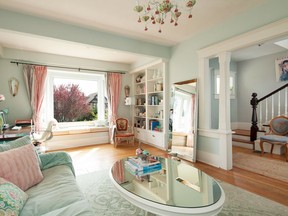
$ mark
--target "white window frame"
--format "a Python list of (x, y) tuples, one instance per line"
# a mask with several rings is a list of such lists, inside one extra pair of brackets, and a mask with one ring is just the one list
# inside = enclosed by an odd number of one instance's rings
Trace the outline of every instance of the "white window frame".
[[(53, 92), (53, 82), (55, 78), (68, 79), (84, 80), (95, 81), (97, 82), (98, 94), (98, 95), (102, 95), (105, 96), (106, 91), (104, 89), (105, 74), (103, 73), (92, 74), (88, 73), (83, 73), (71, 71), (67, 71), (54, 69), (49, 69), (48, 67), (47, 75), (46, 90), (44, 100), (44, 106), (42, 110), (43, 115), (42, 121), (47, 124), (50, 120), (54, 118), (54, 110), (53, 103), (54, 105)], [(98, 97), (97, 112), (98, 110), (98, 120), (96, 120), (96, 123), (101, 121), (101, 124), (106, 121), (105, 116), (105, 102), (104, 97)]]

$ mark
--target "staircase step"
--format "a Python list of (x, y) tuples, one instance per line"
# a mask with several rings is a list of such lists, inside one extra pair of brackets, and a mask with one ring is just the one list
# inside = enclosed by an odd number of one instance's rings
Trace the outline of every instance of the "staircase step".
[(232, 130), (236, 133), (234, 133), (235, 135), (248, 136), (250, 137), (250, 130), (238, 129)]
[(254, 142), (249, 141), (251, 140), (247, 140), (236, 138), (232, 138), (232, 145), (235, 146), (236, 146), (249, 149), (253, 150), (254, 148)]
[(238, 139), (248, 141), (250, 141), (250, 136), (246, 136), (234, 134), (232, 135), (232, 139)]
[(246, 144), (250, 144), (254, 145), (254, 142), (249, 140), (242, 139), (236, 138), (232, 138), (232, 141), (236, 142), (240, 142)]

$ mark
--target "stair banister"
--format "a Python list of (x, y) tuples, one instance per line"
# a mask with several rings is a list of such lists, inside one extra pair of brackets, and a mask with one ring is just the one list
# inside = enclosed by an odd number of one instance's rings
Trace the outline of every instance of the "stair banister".
[(257, 135), (258, 129), (259, 129), (257, 123), (258, 125), (257, 114), (257, 106), (258, 104), (257, 93), (252, 93), (252, 100), (251, 98), (250, 103), (252, 106), (252, 118), (251, 120), (252, 124), (250, 130), (250, 141), (255, 141), (257, 139)]
[[(270, 97), (272, 97), (272, 104), (274, 104), (274, 93), (275, 95), (278, 91), (279, 92), (278, 101), (278, 107), (280, 107), (280, 91), (286, 88), (288, 87), (288, 83), (270, 93), (263, 97), (259, 99), (257, 99), (257, 93), (252, 93), (252, 99), (250, 100), (250, 104), (252, 107), (252, 116), (251, 120), (250, 137), (250, 141), (255, 141), (257, 138), (257, 133), (259, 130), (258, 126), (257, 111), (257, 105), (262, 101)], [(285, 112), (287, 112), (287, 89), (286, 89), (285, 96)], [(272, 112), (273, 112), (272, 116), (274, 116), (274, 106), (272, 106)], [(278, 108), (278, 115), (280, 115), (280, 108)], [(268, 115), (266, 111), (266, 113), (266, 122)], [(266, 107), (268, 106), (266, 100)]]

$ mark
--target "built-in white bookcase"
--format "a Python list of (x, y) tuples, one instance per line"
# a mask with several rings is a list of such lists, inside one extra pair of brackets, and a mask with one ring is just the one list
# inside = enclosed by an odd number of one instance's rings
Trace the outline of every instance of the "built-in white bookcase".
[(167, 101), (166, 64), (163, 60), (159, 60), (155, 62), (144, 66), (134, 70), (130, 72), (132, 76), (132, 94), (134, 98), (134, 102), (132, 110), (132, 121), (136, 138), (142, 142), (144, 142), (153, 145), (162, 149), (167, 149), (167, 129), (168, 131), (167, 122), (167, 106), (164, 105)]

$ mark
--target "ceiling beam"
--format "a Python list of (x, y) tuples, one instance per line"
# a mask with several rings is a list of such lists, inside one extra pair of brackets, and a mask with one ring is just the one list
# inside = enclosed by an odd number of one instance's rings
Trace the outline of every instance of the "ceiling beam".
[(130, 38), (123, 36), (110, 33), (103, 32), (95, 29), (90, 29), (70, 24), (66, 24), (47, 19), (42, 18), (34, 16), (22, 14), (5, 10), (0, 9), (0, 29), (3, 29), (17, 32), (30, 34), (48, 38), (64, 40), (78, 43), (101, 47), (118, 50), (132, 53), (158, 57), (161, 58), (169, 59), (171, 55), (171, 47), (147, 42)]

